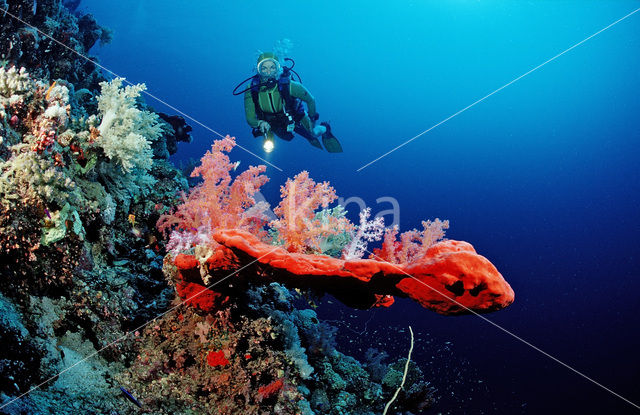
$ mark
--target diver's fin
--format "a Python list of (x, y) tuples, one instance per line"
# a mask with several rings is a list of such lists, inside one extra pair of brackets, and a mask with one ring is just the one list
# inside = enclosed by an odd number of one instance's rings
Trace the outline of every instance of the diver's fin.
[(332, 135), (331, 129), (329, 124), (325, 122), (320, 124), (326, 127), (326, 132), (322, 136), (322, 141), (326, 150), (331, 153), (339, 153), (343, 152), (342, 146), (335, 136)]
[(313, 146), (317, 148), (321, 149), (323, 148), (320, 142), (317, 138), (307, 138), (308, 142)]

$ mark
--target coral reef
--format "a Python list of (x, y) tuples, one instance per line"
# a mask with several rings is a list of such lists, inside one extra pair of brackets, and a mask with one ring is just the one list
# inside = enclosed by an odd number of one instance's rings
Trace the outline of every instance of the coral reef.
[[(124, 87), (119, 79), (103, 84), (94, 113), (74, 99), (74, 85), (60, 78), (51, 82), (31, 76), (25, 69), (1, 68), (0, 73), (1, 135), (0, 158), (0, 264), (0, 338), (13, 346), (0, 351), (0, 412), (13, 414), (42, 413), (76, 413), (82, 409), (99, 413), (193, 413), (378, 414), (395, 386), (374, 378), (360, 362), (335, 350), (334, 329), (319, 321), (313, 310), (294, 308), (295, 299), (289, 289), (277, 284), (232, 284), (229, 294), (203, 290), (204, 281), (215, 276), (208, 273), (210, 263), (226, 264), (217, 270), (233, 269), (235, 254), (214, 240), (214, 229), (245, 229), (273, 242), (285, 233), (284, 227), (266, 232), (265, 203), (256, 203), (252, 195), (267, 180), (261, 167), (253, 167), (232, 177), (235, 165), (222, 153), (233, 147), (233, 139), (216, 143), (193, 173), (205, 179), (182, 200), (179, 192), (188, 190), (185, 178), (159, 155), (172, 129), (142, 104), (137, 96), (144, 86)], [(347, 223), (341, 208), (326, 209), (309, 216), (319, 223), (309, 237), (298, 238), (300, 249), (341, 251), (355, 229)], [(434, 391), (424, 381), (415, 381), (420, 394), (398, 398), (397, 407), (408, 410), (432, 404)], [(172, 252), (164, 256), (164, 244), (155, 224), (171, 234)], [(324, 232), (321, 225), (343, 223), (340, 233)], [(302, 174), (298, 180), (314, 187), (310, 178)], [(197, 278), (183, 279), (191, 269)]]
[[(108, 42), (111, 32), (99, 26), (91, 16), (78, 14), (78, 0), (0, 1), (0, 301), (0, 385), (0, 414), (52, 413), (255, 414), (377, 414), (406, 380), (391, 408), (396, 412), (417, 412), (434, 404), (435, 392), (416, 365), (402, 360), (385, 363), (383, 354), (371, 353), (365, 364), (337, 350), (334, 327), (320, 320), (302, 299), (315, 294), (330, 293), (352, 307), (390, 306), (394, 296), (406, 296), (444, 315), (464, 312), (459, 303), (479, 312), (498, 310), (513, 301), (513, 292), (495, 268), (466, 242), (443, 240), (448, 221), (424, 221), (422, 231), (384, 230), (384, 224), (363, 211), (358, 225), (350, 223), (342, 206), (329, 207), (336, 193), (328, 182), (316, 183), (305, 171), (284, 183), (274, 219), (265, 214), (269, 204), (254, 197), (267, 180), (264, 166), (252, 166), (241, 172), (226, 154), (236, 145), (233, 136), (215, 142), (191, 173), (192, 183), (167, 161), (180, 141), (190, 141), (190, 128), (181, 117), (155, 113), (140, 97), (145, 85), (126, 85), (123, 79), (106, 80), (84, 56), (97, 41)], [(382, 247), (366, 260), (367, 243), (383, 238)], [(433, 295), (420, 282), (442, 289), (447, 298)]]
[[(351, 307), (391, 306), (394, 296), (410, 297), (427, 308), (448, 315), (499, 310), (513, 302), (514, 292), (491, 263), (476, 253), (469, 243), (442, 239), (449, 222), (437, 220), (423, 222), (424, 231), (405, 231), (397, 242), (397, 228), (383, 232), (382, 220), (368, 221), (369, 211), (361, 213), (359, 227), (348, 222), (341, 207), (328, 208), (337, 195), (329, 183), (315, 183), (305, 171), (281, 187), (282, 200), (274, 211), (278, 217), (270, 222), (252, 195), (266, 182), (262, 167), (253, 167), (232, 177), (235, 167), (226, 154), (235, 146), (234, 137), (215, 142), (191, 175), (202, 175), (203, 182), (194, 187), (175, 210), (162, 216), (157, 227), (170, 236), (164, 268), (182, 301), (179, 317), (162, 318), (163, 324), (143, 333), (141, 341), (153, 358), (135, 366), (124, 381), (130, 388), (144, 383), (153, 372), (152, 383), (166, 383), (167, 387), (154, 390), (142, 385), (141, 395), (150, 397), (146, 404), (158, 413), (169, 413), (177, 407), (208, 413), (262, 413), (266, 404), (270, 413), (379, 414), (387, 401), (394, 411), (420, 411), (434, 404), (434, 391), (413, 362), (382, 367), (381, 359), (366, 366), (336, 350), (333, 340), (334, 329), (319, 321), (313, 310), (293, 308), (292, 287), (317, 294), (330, 293)], [(360, 259), (368, 241), (380, 239), (385, 232), (384, 244), (367, 259)], [(330, 244), (338, 256), (322, 255)], [(200, 345), (188, 340), (198, 336)], [(328, 243), (332, 237), (343, 243)], [(168, 399), (156, 399), (163, 392)], [(179, 331), (177, 338), (169, 331)]]
[[(249, 288), (245, 293), (244, 302), (229, 302), (213, 311), (206, 312), (190, 307), (166, 316), (135, 336), (140, 345), (140, 355), (129, 370), (119, 377), (120, 382), (134, 392), (146, 411), (159, 414), (180, 413), (245, 414), (372, 414), (379, 413), (397, 386), (394, 376), (400, 361), (388, 366), (378, 362), (378, 366), (370, 365), (371, 373), (356, 360), (337, 351), (332, 342), (332, 331), (319, 321), (313, 310), (295, 308), (291, 292), (278, 284)], [(428, 407), (434, 402), (434, 391), (429, 384), (420, 380), (421, 374), (415, 365), (412, 369), (411, 385), (398, 400), (398, 408), (409, 410)]]
[(10, 0), (0, 3), (0, 59), (3, 66), (27, 67), (34, 77), (48, 79), (60, 78), (74, 84), (79, 90), (86, 89), (90, 91), (98, 90), (98, 83), (104, 79), (95, 64), (96, 58), (90, 57), (91, 61), (84, 58), (96, 42), (107, 43), (111, 40), (111, 31), (99, 26), (92, 15), (76, 16), (63, 6), (61, 0), (34, 1), (30, 0)]
[[(44, 390), (34, 391), (2, 411), (13, 413), (34, 413), (34, 408), (60, 413), (75, 413), (74, 405), (89, 406), (106, 413), (119, 407), (107, 379), (124, 369), (120, 362), (134, 358), (133, 342), (122, 341), (111, 345), (133, 327), (156, 316), (167, 307), (174, 295), (162, 272), (162, 254), (154, 224), (165, 209), (179, 199), (175, 189), (187, 189), (186, 181), (165, 159), (153, 157), (152, 145), (128, 146), (126, 142), (104, 141), (97, 127), (104, 120), (106, 112), (92, 114), (75, 99), (75, 86), (62, 78), (52, 81), (35, 77), (24, 68), (0, 68), (0, 288), (4, 318), (0, 323), (0, 334), (3, 340), (20, 348), (2, 348), (0, 358), (3, 381), (0, 385), (1, 405), (77, 362), (80, 367), (61, 376)], [(111, 125), (125, 137), (133, 133), (156, 145), (172, 130), (135, 100), (118, 103), (129, 118), (115, 116)], [(105, 84), (107, 89), (98, 101), (111, 100), (119, 94), (126, 94), (117, 81)], [(120, 159), (115, 163), (104, 148), (110, 146), (117, 155), (130, 157), (131, 169), (125, 173)], [(81, 360), (102, 350), (98, 362), (85, 363)], [(96, 375), (85, 380), (82, 369)], [(82, 389), (80, 379), (92, 385)]]

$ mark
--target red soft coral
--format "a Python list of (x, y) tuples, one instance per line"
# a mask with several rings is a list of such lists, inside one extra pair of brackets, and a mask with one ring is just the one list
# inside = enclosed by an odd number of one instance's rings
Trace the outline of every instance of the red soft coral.
[(217, 228), (237, 228), (257, 232), (261, 222), (253, 220), (252, 216), (244, 213), (257, 203), (253, 196), (268, 180), (267, 176), (263, 174), (266, 169), (265, 165), (251, 166), (232, 180), (230, 172), (236, 168), (237, 164), (231, 162), (227, 154), (236, 145), (234, 137), (227, 136), (222, 140), (215, 140), (211, 149), (202, 157), (200, 166), (196, 167), (191, 174), (192, 177), (202, 177), (203, 182), (192, 189), (184, 201), (172, 214), (161, 216), (157, 224), (158, 229), (166, 233), (171, 229), (183, 230), (196, 232), (201, 225), (208, 225), (213, 231)]

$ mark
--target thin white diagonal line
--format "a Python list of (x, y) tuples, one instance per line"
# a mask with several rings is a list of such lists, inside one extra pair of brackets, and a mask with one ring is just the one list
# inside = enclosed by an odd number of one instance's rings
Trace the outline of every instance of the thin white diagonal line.
[[(37, 31), (38, 33), (60, 45), (73, 53), (116, 77), (123, 78), (124, 83), (134, 86), (131, 82), (100, 64), (94, 61), (40, 30), (36, 27), (31, 25), (8, 11), (9, 10), (0, 8), (4, 13), (19, 21), (23, 24)], [(152, 98), (168, 107), (179, 114), (204, 128), (209, 131), (226, 140), (226, 137), (194, 118), (147, 91), (143, 90), (142, 93)], [(238, 147), (279, 171), (283, 171), (282, 169), (242, 146), (236, 143), (237, 148)]]
[(598, 382), (569, 365), (515, 334), (459, 302), (458, 301), (406, 272), (395, 264), (389, 262), (379, 257), (373, 253), (367, 250), (364, 250), (380, 261), (386, 263), (412, 279), (447, 299), (453, 302), (459, 306), (509, 335), (526, 345), (563, 366), (617, 397), (633, 406), (637, 409), (640, 409), (640, 406)]
[(279, 247), (275, 247), (274, 249), (263, 255), (257, 258), (214, 283), (207, 286), (203, 289), (190, 297), (187, 298), (178, 304), (136, 328), (129, 331), (117, 339), (86, 357), (76, 362), (70, 366), (64, 369), (57, 374), (33, 387), (28, 391), (5, 403), (0, 408), (2, 409), (27, 395), (53, 380), (57, 378), (57, 377), (105, 350), (110, 347), (118, 343), (131, 334), (145, 327), (155, 321), (174, 311), (178, 308), (207, 291), (207, 290), (224, 281), (278, 249), (282, 249)]
[(453, 114), (436, 124), (399, 145), (366, 164), (357, 169), (356, 172), (359, 172), (365, 168), (392, 153), (416, 139), (465, 111), (512, 84), (566, 53), (592, 38), (634, 14), (640, 10), (639, 8), (612, 23), (591, 35), (567, 49), (542, 63), (516, 78), (504, 85)]

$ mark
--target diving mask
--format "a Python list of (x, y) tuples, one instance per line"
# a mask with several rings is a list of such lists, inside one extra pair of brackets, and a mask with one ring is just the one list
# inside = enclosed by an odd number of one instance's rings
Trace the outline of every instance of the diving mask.
[(259, 61), (257, 65), (257, 71), (260, 76), (264, 78), (275, 78), (279, 75), (281, 71), (281, 67), (280, 63), (276, 60), (272, 58), (266, 58)]

